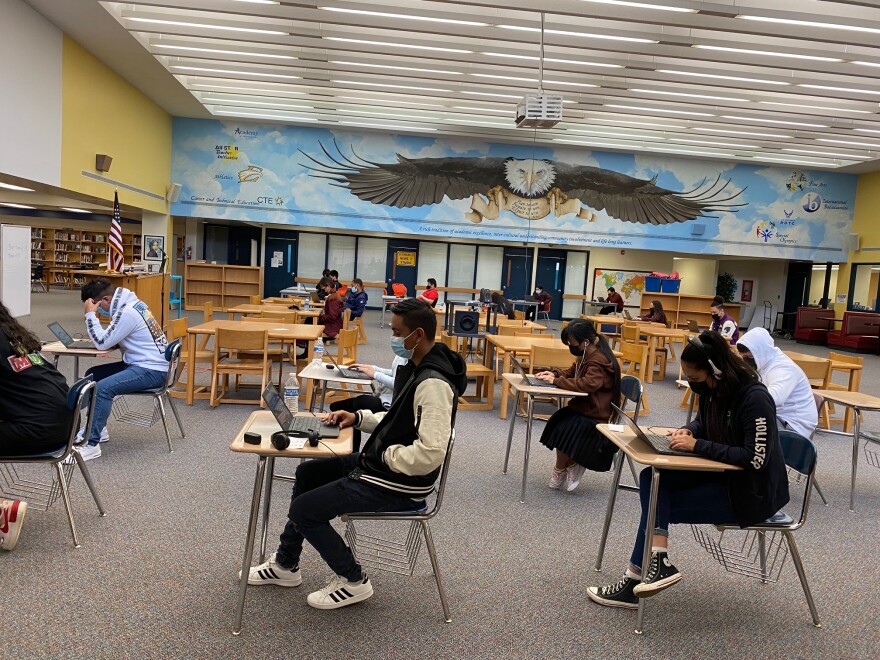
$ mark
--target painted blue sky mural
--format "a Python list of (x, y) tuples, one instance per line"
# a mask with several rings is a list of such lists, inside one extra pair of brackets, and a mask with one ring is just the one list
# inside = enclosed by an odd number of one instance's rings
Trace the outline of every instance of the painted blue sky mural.
[(475, 142), (457, 139), (333, 131), (323, 129), (177, 118), (174, 122), (172, 178), (184, 186), (179, 201), (171, 206), (174, 215), (494, 241), (511, 241), (660, 250), (679, 252), (841, 261), (846, 257), (844, 242), (851, 229), (856, 185), (856, 175), (729, 163), (690, 160), (651, 155), (592, 152), (585, 149)]

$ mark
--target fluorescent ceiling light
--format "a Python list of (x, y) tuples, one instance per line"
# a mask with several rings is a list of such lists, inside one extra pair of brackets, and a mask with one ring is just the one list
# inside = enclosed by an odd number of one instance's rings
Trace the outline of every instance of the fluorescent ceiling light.
[[(334, 101), (358, 101), (372, 103), (380, 101), (384, 104), (402, 103), (404, 105), (410, 105), (424, 107), (447, 109), (447, 106), (435, 103), (423, 103), (411, 101), (406, 97), (399, 101), (387, 97), (393, 95), (384, 95), (379, 97), (361, 97), (337, 96), (332, 99)], [(370, 90), (362, 90), (366, 92)]]
[(627, 91), (641, 93), (691, 98), (725, 101), (740, 102), (748, 102), (749, 99), (733, 97), (718, 96), (699, 94), (656, 90), (641, 88), (632, 88)]
[(350, 108), (339, 108), (336, 113), (356, 115), (375, 115), (381, 118), (386, 118), (401, 119), (417, 121), (428, 122), (432, 121), (432, 118), (416, 115), (390, 113), (387, 111), (373, 111)]
[(0, 202), (0, 206), (11, 207), (9, 208), (30, 209), (35, 209), (36, 207), (16, 203), (6, 202)]
[(589, 141), (560, 138), (553, 138), (552, 141), (557, 142), (578, 145), (596, 147), (616, 148), (623, 149), (632, 149), (634, 145), (632, 144), (604, 143), (600, 141)]
[[(298, 91), (284, 88), (285, 89), (260, 88), (231, 86), (219, 85), (211, 83), (190, 83), (188, 87), (199, 89), (203, 88), (209, 90), (230, 90), (238, 92), (264, 92), (272, 94), (276, 93), (297, 94), (301, 95), (307, 92)], [(268, 81), (257, 81), (261, 84), (270, 85), (281, 85), (284, 87), (290, 87), (282, 83), (275, 83)]]
[(505, 94), (482, 92), (470, 91), (466, 90), (462, 90), (460, 94), (469, 95), (484, 96), (501, 98), (516, 99), (521, 99), (523, 96), (512, 94)]
[(80, 213), (85, 214), (92, 213), (92, 211), (82, 209), (67, 207), (62, 207), (62, 211), (63, 210), (75, 213)]
[(665, 5), (657, 5), (646, 3), (627, 0), (582, 0), (580, 1), (602, 4), (606, 4), (630, 7), (636, 8), (651, 9), (663, 11), (690, 13), (695, 13), (699, 10), (681, 7)]
[(6, 183), (0, 182), (0, 188), (16, 191), (27, 192), (34, 192), (34, 189), (24, 187)]
[(687, 154), (691, 155), (710, 156), (722, 157), (729, 158), (734, 156), (731, 153), (707, 151), (685, 150), (664, 147), (644, 147), (648, 151), (653, 151), (665, 153)]
[(800, 154), (847, 158), (854, 159), (870, 160), (874, 157), (869, 156), (831, 152), (818, 151), (790, 148), (785, 148), (781, 151)]
[(597, 88), (601, 86), (595, 84), (575, 82), (568, 81), (552, 80), (548, 80), (546, 79), (542, 82), (545, 84), (552, 85), (573, 86), (589, 88)]
[(235, 1), (247, 3), (258, 4), (273, 4), (275, 5), (280, 4), (279, 0), (235, 0)]
[(826, 125), (782, 120), (774, 120), (757, 117), (733, 116), (723, 115), (722, 118), (738, 120), (742, 121), (755, 122), (788, 126), (795, 126), (811, 128), (830, 128)]
[(527, 82), (533, 84), (537, 84), (538, 80), (534, 78), (519, 77), (494, 74), (471, 73), (470, 75), (474, 77), (485, 78), (502, 81), (512, 81)]
[(482, 22), (452, 19), (439, 18), (433, 17), (365, 10), (351, 9), (336, 7), (320, 6), (316, 9), (327, 11), (352, 14), (393, 18), (408, 20), (443, 23), (479, 27), (489, 27), (488, 23)]
[(417, 86), (410, 86), (387, 83), (381, 83), (344, 80), (331, 80), (330, 82), (338, 84), (348, 85), (365, 86), (395, 89), (406, 89), (429, 92), (452, 92), (448, 89)]
[(788, 25), (795, 25), (807, 27), (812, 27), (853, 31), (880, 34), (880, 29), (860, 26), (828, 23), (816, 21), (795, 20), (788, 18), (777, 18), (749, 15), (737, 15), (737, 19), (747, 20), (761, 22), (778, 23)]
[(863, 128), (855, 128), (854, 130), (856, 131), (880, 134), (880, 130)]
[(418, 127), (404, 126), (400, 125), (378, 124), (356, 122), (340, 121), (338, 123), (342, 125), (375, 128), (382, 128), (396, 130), (433, 132), (437, 130), (436, 128)]
[(242, 117), (264, 118), (278, 120), (288, 120), (300, 122), (316, 122), (320, 119), (293, 115), (271, 114), (255, 113), (248, 109), (244, 109), (244, 111), (237, 111), (230, 109), (216, 109), (212, 114), (216, 115)]
[(161, 19), (154, 19), (134, 17), (124, 19), (128, 21), (155, 24), (200, 28), (224, 31), (233, 31), (262, 34), (290, 36), (287, 31), (270, 30), (254, 28), (235, 27), (183, 21), (176, 21)]
[(876, 62), (860, 61), (851, 61), (852, 64), (855, 64), (865, 66), (876, 67), (880, 67), (880, 63)]
[(206, 48), (182, 46), (158, 43), (153, 43), (152, 47), (195, 52), (199, 52), (256, 57), (292, 60), (296, 60), (299, 58), (288, 55), (270, 54), (240, 51)]
[[(543, 62), (570, 64), (582, 66), (589, 66), (607, 68), (624, 68), (624, 65), (574, 60), (545, 57)], [(514, 54), (510, 54), (495, 52), (482, 52), (481, 54), (492, 57), (517, 59), (533, 61), (537, 61), (542, 58), (535, 56)]]
[(806, 160), (791, 158), (767, 156), (753, 156), (754, 159), (759, 160), (784, 163), (789, 164), (810, 165), (824, 167), (837, 167), (838, 165), (833, 162), (826, 162), (811, 160)]
[(791, 83), (787, 82), (736, 76), (702, 73), (697, 73), (685, 71), (664, 69), (656, 69), (656, 73), (664, 73), (674, 75), (691, 76), (696, 77), (716, 79), (743, 82), (777, 85), (791, 85)]
[(791, 135), (775, 134), (757, 133), (750, 131), (740, 131), (725, 129), (720, 129), (704, 127), (695, 127), (688, 130), (691, 130), (701, 132), (715, 133), (761, 137), (776, 139), (792, 139)]
[(376, 41), (337, 37), (322, 37), (326, 40), (370, 45), (385, 46), (408, 49), (427, 50), (440, 52), (470, 54), (474, 51), (464, 49), (456, 49), (439, 47), (405, 44), (390, 42)]
[(630, 110), (646, 112), (655, 112), (677, 114), (688, 116), (712, 117), (716, 115), (709, 113), (657, 108), (650, 107), (652, 108), (626, 105), (610, 104), (604, 104), (604, 107)]
[(880, 91), (854, 88), (809, 84), (805, 84), (801, 83), (796, 86), (805, 88), (826, 90), (829, 91), (835, 91), (874, 95), (880, 95)]
[(736, 149), (759, 149), (760, 145), (746, 144), (735, 144), (724, 142), (706, 141), (699, 139), (695, 139), (672, 137), (671, 139), (676, 142), (690, 144), (714, 146), (726, 147)]
[(285, 74), (276, 74), (260, 72), (241, 71), (220, 69), (177, 65), (170, 65), (171, 69), (212, 73), (216, 73), (237, 75), (256, 76), (289, 79), (302, 79), (298, 76)]
[[(651, 39), (617, 36), (598, 33), (588, 33), (560, 30), (546, 29), (542, 31), (546, 34), (581, 37), (592, 39), (620, 41), (635, 43), (657, 44), (660, 41)], [(540, 28), (525, 26), (520, 26), (501, 24), (496, 26), (498, 28), (518, 31), (541, 32)]]
[(795, 103), (788, 103), (765, 101), (759, 101), (760, 104), (784, 107), (789, 107), (809, 109), (813, 109), (830, 112), (844, 112), (864, 114), (875, 114), (871, 111), (845, 108), (838, 108), (823, 106), (818, 106)]
[(684, 128), (684, 126), (676, 125), (670, 125), (658, 124), (651, 122), (647, 122), (624, 120), (613, 118), (591, 117), (590, 116), (589, 121), (603, 122), (607, 122), (615, 124), (631, 125), (636, 126), (643, 126), (655, 129), (669, 129)]
[(313, 110), (314, 106), (292, 104), (280, 103), (265, 101), (252, 101), (236, 98), (225, 98), (205, 97), (201, 99), (203, 103), (229, 103), (235, 105), (243, 104), (244, 105), (269, 106), (293, 110)]
[(431, 69), (399, 66), (395, 65), (385, 65), (362, 62), (342, 61), (332, 60), (328, 63), (353, 66), (405, 71), (443, 74), (454, 75), (463, 75), (463, 72), (450, 70)]
[(880, 149), (880, 144), (874, 143), (868, 143), (851, 141), (828, 138), (817, 138), (818, 143), (819, 142), (853, 146), (865, 149)]
[(697, 44), (693, 44), (692, 48), (712, 50), (717, 51), (759, 55), (762, 56), (800, 59), (813, 61), (830, 62), (842, 62), (842, 58), (836, 58), (788, 53), (760, 50)]
[(501, 114), (510, 115), (510, 110), (508, 109), (484, 108), (464, 106), (453, 106), (453, 109), (481, 112), (499, 113)]

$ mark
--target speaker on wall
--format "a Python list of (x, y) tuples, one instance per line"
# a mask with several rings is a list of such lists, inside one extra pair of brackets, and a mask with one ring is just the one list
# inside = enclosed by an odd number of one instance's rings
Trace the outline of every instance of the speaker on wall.
[(849, 238), (849, 251), (860, 251), (860, 235), (857, 233), (850, 233)]
[(96, 154), (96, 163), (95, 167), (97, 171), (104, 172), (108, 172), (110, 169), (112, 161), (112, 157), (108, 155)]
[(166, 198), (168, 202), (174, 203), (178, 201), (182, 188), (181, 184), (175, 183), (171, 183), (168, 187), (166, 195)]
[(455, 311), (453, 331), (453, 335), (468, 335), (473, 336), (479, 334), (479, 311), (472, 311), (461, 310)]

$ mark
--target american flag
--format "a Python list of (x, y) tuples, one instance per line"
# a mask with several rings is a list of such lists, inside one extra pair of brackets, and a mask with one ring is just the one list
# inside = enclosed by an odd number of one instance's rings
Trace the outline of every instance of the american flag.
[(118, 193), (114, 193), (113, 219), (112, 217), (110, 232), (108, 236), (109, 256), (109, 269), (121, 273), (124, 262), (121, 225), (121, 218), (118, 197)]

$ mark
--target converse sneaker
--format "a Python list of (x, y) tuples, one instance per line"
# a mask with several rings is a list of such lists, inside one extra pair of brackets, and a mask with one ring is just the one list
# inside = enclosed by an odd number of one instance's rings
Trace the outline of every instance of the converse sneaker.
[[(248, 585), (263, 585), (270, 584), (287, 587), (293, 587), (300, 586), (302, 582), (302, 577), (298, 566), (291, 569), (286, 569), (279, 565), (276, 560), (276, 553), (273, 553), (266, 562), (250, 569), (248, 580)], [(241, 572), (239, 572), (239, 580), (241, 576)]]
[(637, 584), (633, 591), (638, 598), (643, 598), (650, 597), (675, 584), (681, 580), (682, 576), (678, 569), (669, 561), (667, 552), (655, 552), (652, 555), (645, 582)]
[(86, 461), (101, 457), (102, 453), (100, 445), (96, 444), (96, 445), (85, 444), (80, 446), (74, 447), (74, 450), (78, 452), (82, 458)]
[(0, 549), (9, 551), (13, 550), (17, 543), (20, 532), (23, 519), (27, 509), (27, 503), (23, 501), (13, 500), (0, 500)]
[(308, 605), (318, 609), (336, 609), (368, 599), (373, 595), (373, 588), (366, 574), (358, 582), (350, 582), (344, 577), (335, 575), (324, 589), (310, 593), (307, 598)]
[(638, 598), (633, 594), (634, 587), (638, 584), (638, 580), (629, 577), (624, 575), (618, 582), (610, 585), (600, 587), (592, 586), (587, 588), (587, 596), (592, 601), (605, 606), (633, 609), (638, 609)]
[[(105, 443), (109, 441), (109, 433), (106, 426), (102, 429), (99, 440), (99, 443)], [(80, 429), (76, 437), (76, 443), (81, 443), (83, 442), (85, 430), (84, 429)]]
[(563, 469), (564, 470), (558, 470), (554, 468), (552, 472), (551, 478), (549, 482), (549, 488), (558, 490), (561, 489), (565, 483), (567, 475), (567, 471)]
[(566, 468), (566, 478), (565, 489), (570, 492), (576, 489), (584, 473), (586, 468), (576, 463)]

